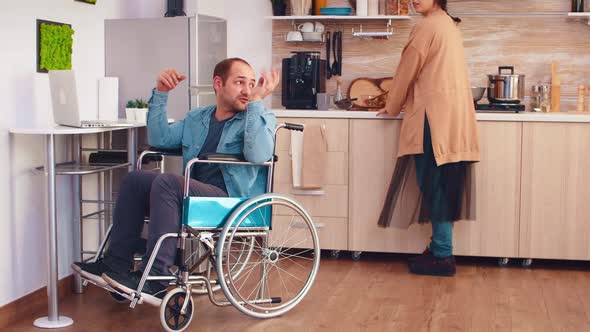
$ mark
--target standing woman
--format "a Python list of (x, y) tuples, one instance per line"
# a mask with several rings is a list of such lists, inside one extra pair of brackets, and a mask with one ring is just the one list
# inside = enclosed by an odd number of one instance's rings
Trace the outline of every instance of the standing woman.
[(479, 137), (462, 36), (457, 26), (460, 20), (447, 14), (447, 0), (412, 0), (414, 10), (425, 17), (413, 29), (405, 47), (390, 90), (385, 108), (379, 110), (378, 114), (398, 115), (404, 111), (399, 140), (398, 158), (378, 224), (384, 227), (393, 226), (404, 228), (415, 222), (432, 222), (432, 239), (423, 254), (410, 260), (410, 271), (417, 274), (452, 276), (456, 271), (453, 250), (452, 232), (454, 221), (474, 218), (475, 199), (472, 171), (473, 162), (479, 161)]

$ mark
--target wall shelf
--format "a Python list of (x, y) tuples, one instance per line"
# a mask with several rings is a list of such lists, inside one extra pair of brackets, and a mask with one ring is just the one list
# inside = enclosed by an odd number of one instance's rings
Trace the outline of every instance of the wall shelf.
[(573, 17), (584, 17), (588, 18), (588, 25), (590, 25), (590, 12), (570, 12), (569, 11), (568, 16)]
[(266, 16), (265, 19), (278, 20), (408, 20), (412, 18), (410, 16), (390, 15), (367, 16), (345, 15), (309, 15), (305, 16)]

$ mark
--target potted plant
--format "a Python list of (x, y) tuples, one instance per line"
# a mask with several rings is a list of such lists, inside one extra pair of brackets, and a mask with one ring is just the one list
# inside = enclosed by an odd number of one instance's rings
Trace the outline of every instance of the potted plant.
[(133, 121), (142, 123), (146, 124), (147, 116), (148, 106), (146, 102), (142, 99), (136, 99), (134, 100), (129, 100), (125, 108), (127, 121)]
[(286, 0), (271, 0), (273, 13), (274, 16), (285, 16), (286, 14)]

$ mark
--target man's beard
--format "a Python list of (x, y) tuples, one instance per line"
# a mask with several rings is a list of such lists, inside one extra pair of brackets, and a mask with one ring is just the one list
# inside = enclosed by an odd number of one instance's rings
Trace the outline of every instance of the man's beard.
[(237, 112), (235, 113), (241, 112), (246, 110), (247, 106), (247, 101), (245, 104), (240, 101), (239, 99), (240, 97), (236, 98), (238, 99), (235, 99), (231, 106), (232, 111)]

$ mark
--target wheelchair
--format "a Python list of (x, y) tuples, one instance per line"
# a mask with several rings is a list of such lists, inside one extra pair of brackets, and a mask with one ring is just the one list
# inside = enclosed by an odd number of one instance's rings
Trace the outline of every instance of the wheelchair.
[[(320, 256), (319, 240), (312, 218), (298, 202), (288, 196), (272, 192), (273, 186), (274, 168), (277, 158), (275, 153), (270, 161), (257, 164), (245, 161), (233, 155), (212, 155), (202, 159), (196, 158), (189, 161), (185, 167), (184, 194), (182, 220), (178, 233), (166, 233), (159, 238), (149, 259), (138, 287), (133, 293), (127, 294), (109, 286), (97, 285), (106, 289), (120, 302), (130, 301), (130, 308), (142, 303), (141, 290), (147, 280), (168, 282), (170, 286), (160, 305), (159, 315), (161, 324), (166, 331), (183, 331), (188, 327), (194, 315), (193, 295), (207, 295), (213, 305), (223, 307), (232, 306), (248, 316), (264, 319), (283, 315), (295, 307), (307, 294), (313, 283), (319, 268)], [(229, 165), (253, 165), (268, 168), (267, 193), (252, 198), (236, 197), (192, 197), (188, 195), (191, 170), (196, 163), (211, 163)], [(178, 244), (176, 264), (169, 268), (170, 275), (154, 276), (149, 273), (163, 241), (174, 237)], [(162, 164), (165, 156), (178, 155), (177, 151), (163, 151), (149, 150), (142, 153), (137, 164), (139, 169), (146, 155)], [(279, 129), (304, 131), (301, 124), (283, 123), (275, 129), (275, 137)], [(93, 260), (101, 257), (109, 237), (110, 227)], [(220, 299), (217, 294), (220, 289), (225, 297)], [(92, 280), (84, 280), (85, 285)], [(163, 163), (159, 169), (163, 171)]]

